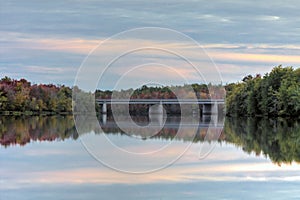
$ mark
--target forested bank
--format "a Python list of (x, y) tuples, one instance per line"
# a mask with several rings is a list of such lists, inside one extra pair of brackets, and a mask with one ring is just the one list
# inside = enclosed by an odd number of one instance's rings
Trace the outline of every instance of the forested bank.
[[(222, 85), (217, 86), (202, 84), (196, 84), (180, 86), (162, 87), (151, 87), (143, 86), (137, 89), (129, 89), (120, 91), (100, 90), (96, 90), (95, 93), (85, 92), (81, 90), (77, 87), (71, 88), (70, 87), (51, 84), (32, 84), (25, 79), (15, 80), (8, 77), (0, 79), (0, 113), (9, 115), (12, 114), (62, 114), (72, 114), (72, 92), (74, 89), (76, 98), (80, 102), (78, 106), (73, 102), (76, 111), (76, 106), (85, 107), (83, 102), (90, 103), (93, 97), (97, 99), (123, 98), (128, 96), (132, 99), (165, 99), (188, 98), (199, 98), (203, 99), (216, 98), (224, 98), (225, 92)], [(148, 105), (130, 105), (130, 113), (134, 115), (148, 115)], [(166, 106), (166, 110), (174, 114), (180, 114), (180, 106), (176, 105), (171, 106)], [(99, 106), (95, 105), (97, 109), (99, 113)], [(111, 111), (109, 105), (107, 111)], [(87, 110), (84, 112), (89, 112), (92, 110)]]
[[(279, 116), (286, 117), (300, 117), (300, 69), (294, 69), (291, 67), (285, 67), (279, 66), (263, 76), (259, 75), (254, 76), (250, 75), (246, 76), (241, 82), (228, 84), (225, 86), (226, 92), (226, 111), (228, 116), (258, 116), (275, 117)], [(49, 84), (32, 84), (24, 79), (16, 80), (6, 77), (0, 80), (0, 113), (5, 114), (22, 113), (35, 114), (48, 113), (52, 114), (67, 113), (72, 113), (72, 88), (64, 86)], [(93, 96), (97, 99), (123, 98), (129, 96), (133, 99), (165, 99), (188, 98), (211, 99), (209, 98), (221, 99), (225, 97), (225, 92), (222, 85), (191, 84), (191, 85), (164, 87), (151, 87), (143, 86), (135, 90), (131, 89), (119, 91), (108, 91), (96, 90), (95, 93), (86, 93), (75, 87), (78, 92), (76, 98), (84, 99), (80, 102), (90, 101)], [(129, 109), (131, 114), (138, 115), (143, 115), (148, 113), (148, 105), (130, 105)], [(176, 105), (164, 107), (169, 113), (180, 114), (180, 107)], [(194, 108), (186, 108), (190, 110)]]
[(8, 77), (0, 79), (0, 112), (3, 114), (13, 114), (24, 113), (28, 114), (43, 113), (49, 114), (66, 113), (72, 113), (72, 89), (68, 87), (64, 86), (58, 86), (51, 84), (32, 84), (28, 81), (24, 79), (14, 80)]
[(226, 87), (227, 94), (226, 97), (226, 105), (227, 115), (234, 116), (263, 116), (274, 117), (278, 116), (289, 117), (300, 117), (300, 68), (294, 69), (291, 67), (285, 67), (279, 66), (274, 68), (271, 72), (264, 75), (265, 76), (257, 75), (255, 76), (249, 75), (244, 78), (242, 82), (229, 84)]

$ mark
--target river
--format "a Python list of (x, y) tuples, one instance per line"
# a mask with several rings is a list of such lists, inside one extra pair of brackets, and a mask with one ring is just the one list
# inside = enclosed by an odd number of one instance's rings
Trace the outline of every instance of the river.
[[(74, 124), (73, 116), (30, 116), (24, 117), (1, 116), (0, 121), (0, 199), (28, 200), (37, 199), (61, 199), (65, 200), (84, 199), (209, 199), (300, 199), (300, 122), (296, 120), (247, 118), (247, 119), (226, 118), (225, 121), (210, 123), (197, 117), (191, 117), (181, 118), (173, 116), (167, 118), (161, 126), (161, 118), (157, 120), (153, 130), (146, 125), (155, 120), (147, 117), (134, 117), (133, 121), (137, 123), (138, 127), (133, 126), (126, 117), (120, 119), (118, 125), (111, 116), (104, 116), (99, 119), (99, 127), (84, 127), (79, 135)], [(163, 128), (157, 132), (157, 127)]]

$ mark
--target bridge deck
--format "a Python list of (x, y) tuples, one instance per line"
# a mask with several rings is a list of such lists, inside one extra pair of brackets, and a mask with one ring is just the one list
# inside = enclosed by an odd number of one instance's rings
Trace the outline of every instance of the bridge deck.
[(96, 102), (99, 104), (107, 103), (110, 104), (160, 104), (158, 103), (167, 104), (203, 104), (225, 104), (225, 103), (224, 99), (130, 99), (130, 101), (127, 100), (129, 99), (96, 99)]

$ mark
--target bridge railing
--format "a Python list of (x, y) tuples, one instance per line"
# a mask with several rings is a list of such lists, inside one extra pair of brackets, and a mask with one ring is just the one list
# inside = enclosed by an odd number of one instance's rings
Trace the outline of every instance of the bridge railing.
[(160, 104), (158, 103), (167, 104), (224, 104), (226, 100), (222, 99), (129, 99), (131, 100), (125, 99), (96, 99), (96, 102), (99, 104), (107, 103), (110, 104)]

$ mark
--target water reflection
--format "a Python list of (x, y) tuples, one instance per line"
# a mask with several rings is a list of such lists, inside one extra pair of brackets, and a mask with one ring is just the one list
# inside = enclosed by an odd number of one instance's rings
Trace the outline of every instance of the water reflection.
[(78, 135), (75, 128), (72, 116), (18, 116), (1, 116), (0, 121), (0, 144), (5, 147), (17, 144), (22, 146), (32, 141), (46, 141), (63, 140), (67, 138), (77, 139)]
[(300, 162), (300, 122), (296, 120), (272, 119), (265, 119), (253, 118), (241, 119), (227, 118), (224, 128), (224, 131), (226, 136), (225, 140), (238, 146), (241, 146), (245, 152), (250, 153), (254, 152), (257, 156), (258, 155), (262, 154), (270, 158), (273, 162), (278, 164), (283, 163), (290, 163), (294, 161)]
[[(275, 163), (279, 164), (283, 163), (300, 162), (300, 121), (279, 119), (274, 120), (270, 119), (263, 119), (253, 118), (243, 119), (227, 118), (225, 122), (224, 128), (218, 140), (221, 143), (226, 142), (234, 144), (240, 147), (249, 154), (254, 152), (257, 155), (264, 155), (269, 158)], [(0, 119), (0, 144), (6, 147), (17, 144), (24, 145), (32, 141), (51, 141), (64, 140), (68, 138), (76, 140), (78, 137), (72, 116), (45, 116), (23, 117), (2, 116)], [(133, 132), (143, 139), (156, 139), (171, 140), (176, 136), (180, 122), (183, 126), (184, 134), (177, 135), (176, 139), (191, 142), (202, 142), (208, 133), (207, 131), (209, 126), (208, 122), (203, 121), (197, 118), (189, 117), (181, 119), (177, 117), (168, 117), (165, 125), (159, 133), (151, 137), (147, 137), (147, 132), (138, 132), (127, 127), (126, 131)], [(105, 133), (110, 134), (116, 134), (128, 136), (125, 132), (118, 127), (112, 117), (106, 116), (104, 121), (102, 117), (99, 121), (103, 130), (100, 130), (96, 127), (85, 127), (87, 133), (92, 132), (99, 134)], [(137, 117), (132, 119), (140, 125), (147, 125), (150, 119), (146, 117)], [(222, 122), (215, 124), (215, 130), (222, 130)], [(122, 122), (126, 125), (127, 120), (125, 117)], [(211, 136), (212, 140), (217, 137)], [(195, 127), (198, 127), (195, 133)]]
[[(206, 136), (206, 140), (212, 140), (219, 137), (219, 132), (222, 132), (224, 123), (220, 120), (215, 122), (212, 125), (211, 120), (206, 119), (205, 121), (197, 117), (186, 117), (182, 118), (174, 116), (168, 116), (165, 120), (164, 126), (157, 134), (153, 135), (151, 134), (153, 133), (152, 129), (156, 130), (155, 122), (151, 128), (151, 126), (146, 129), (136, 129), (136, 127), (131, 127), (129, 123), (127, 117), (118, 117), (118, 124), (114, 120), (112, 116), (106, 118), (105, 124), (100, 118), (100, 123), (102, 131), (107, 134), (112, 133), (118, 133), (128, 135), (134, 134), (140, 138), (145, 139), (161, 138), (162, 139), (175, 139), (179, 140), (192, 142), (203, 141)], [(155, 119), (144, 116), (135, 117), (132, 117), (133, 121), (137, 123), (141, 127), (148, 125), (150, 121), (157, 120), (159, 121), (159, 118)], [(118, 125), (121, 125), (121, 129)], [(217, 137), (214, 134), (218, 135)]]

